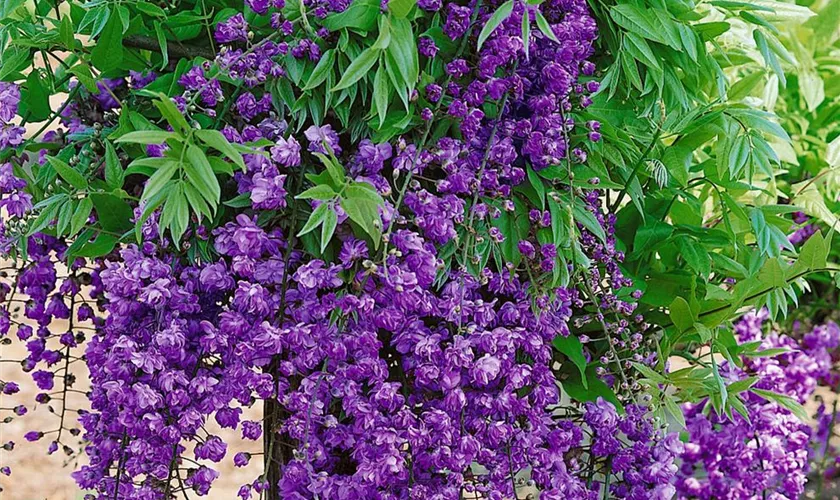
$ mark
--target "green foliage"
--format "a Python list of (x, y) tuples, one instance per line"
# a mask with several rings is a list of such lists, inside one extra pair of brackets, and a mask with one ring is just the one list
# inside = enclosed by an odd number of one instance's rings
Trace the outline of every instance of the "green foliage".
[(334, 155), (315, 153), (327, 170), (317, 175), (307, 173), (307, 178), (314, 183), (314, 186), (297, 195), (295, 199), (306, 200), (317, 200), (322, 202), (311, 213), (307, 221), (297, 234), (302, 236), (320, 227), (320, 253), (324, 252), (333, 236), (338, 221), (337, 207), (341, 207), (346, 214), (371, 241), (374, 248), (378, 248), (381, 241), (382, 230), (378, 210), (385, 202), (372, 185), (366, 182), (357, 182), (347, 178), (344, 169)]
[[(666, 394), (651, 386), (665, 410), (677, 401), (689, 401), (710, 396), (717, 410), (728, 413), (743, 407), (735, 391), (726, 390), (713, 361), (721, 353), (734, 361), (736, 346), (721, 340), (721, 334), (746, 306), (768, 307), (773, 317), (786, 316), (789, 302), (796, 301), (805, 276), (825, 269), (829, 242), (820, 235), (798, 252), (787, 239), (793, 225), (789, 215), (799, 209), (834, 221), (831, 210), (823, 205), (824, 194), (800, 183), (800, 196), (786, 188), (793, 134), (798, 129), (775, 115), (776, 107), (767, 105), (787, 83), (786, 95), (803, 80), (790, 72), (814, 72), (803, 59), (800, 39), (808, 40), (810, 27), (822, 26), (810, 9), (782, 2), (753, 3), (713, 1), (699, 5), (689, 1), (620, 0), (608, 2), (589, 2), (599, 21), (604, 59), (600, 65), (605, 71), (600, 92), (579, 120), (600, 120), (604, 139), (590, 155), (589, 167), (616, 189), (605, 198), (610, 207), (618, 210), (617, 235), (626, 256), (624, 272), (646, 288), (640, 310), (650, 322), (664, 328), (658, 352), (663, 361), (675, 353), (690, 355), (700, 349), (708, 354), (704, 362), (668, 381), (678, 391)], [(812, 100), (820, 92), (808, 88), (801, 100)]]

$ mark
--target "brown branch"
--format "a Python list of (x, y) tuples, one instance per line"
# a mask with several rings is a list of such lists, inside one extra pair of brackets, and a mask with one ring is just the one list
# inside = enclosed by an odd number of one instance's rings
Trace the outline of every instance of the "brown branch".
[[(192, 45), (174, 44), (166, 48), (170, 59), (201, 57), (210, 60), (215, 59), (216, 54), (211, 48)], [(126, 47), (147, 50), (155, 52), (162, 53), (160, 46), (157, 40), (150, 37), (139, 35), (131, 35), (124, 38), (122, 44)]]

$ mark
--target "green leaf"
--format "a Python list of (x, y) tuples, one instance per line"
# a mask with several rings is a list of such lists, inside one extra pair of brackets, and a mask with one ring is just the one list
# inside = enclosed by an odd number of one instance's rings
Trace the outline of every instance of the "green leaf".
[(673, 20), (668, 12), (661, 9), (655, 8), (648, 11), (654, 13), (652, 18), (657, 30), (665, 40), (665, 44), (677, 51), (682, 51), (683, 47), (681, 40), (681, 36), (678, 27), (678, 23)]
[(328, 203), (320, 203), (313, 211), (305, 224), (298, 233), (297, 236), (299, 237), (315, 229), (325, 221), (328, 212), (332, 212), (331, 211)]
[(385, 68), (381, 65), (379, 65), (374, 78), (374, 83), (373, 100), (379, 120), (378, 128), (381, 128), (384, 123), (386, 117), (391, 95), (391, 90)]
[(321, 85), (327, 78), (333, 69), (335, 60), (335, 49), (330, 49), (325, 51), (318, 63), (315, 67), (306, 84), (302, 90), (304, 91), (313, 89)]
[(30, 236), (40, 231), (52, 223), (58, 211), (60, 204), (53, 204), (41, 211), (41, 212), (28, 229), (26, 236)]
[(681, 256), (688, 265), (694, 270), (700, 273), (704, 278), (708, 278), (711, 273), (711, 259), (708, 252), (696, 241), (688, 237), (681, 237), (677, 240)]
[(676, 26), (678, 26), (681, 42), (683, 47), (688, 54), (692, 61), (697, 62), (698, 60), (698, 37), (692, 28), (681, 23)]
[(112, 251), (118, 242), (118, 238), (112, 235), (104, 233), (100, 233), (93, 242), (88, 242), (81, 246), (81, 248), (72, 254), (78, 257), (93, 258), (106, 255)]
[(639, 255), (643, 252), (654, 247), (668, 238), (672, 235), (673, 227), (666, 223), (656, 220), (651, 220), (647, 223), (638, 229), (634, 239), (633, 252), (635, 255)]
[(667, 394), (663, 394), (661, 400), (666, 411), (674, 418), (681, 428), (685, 429), (686, 427), (685, 417), (682, 411), (679, 407), (673, 395)]
[(728, 385), (727, 389), (730, 394), (736, 394), (745, 391), (749, 389), (758, 381), (758, 377), (752, 376), (739, 380)]
[(825, 240), (820, 231), (818, 231), (809, 238), (801, 248), (797, 264), (801, 264), (806, 269), (813, 270), (825, 268), (827, 263), (828, 249)]
[(726, 384), (719, 372), (718, 366), (716, 361), (714, 357), (714, 352), (712, 352), (712, 367), (713, 377), (717, 385), (719, 392), (721, 405), (725, 409), (728, 397), (728, 392)]
[(781, 253), (780, 248), (793, 248), (784, 232), (773, 225), (768, 224), (762, 210), (758, 209), (750, 209), (750, 219), (751, 225), (755, 234), (757, 244), (762, 253), (772, 257), (778, 257)]
[(399, 18), (406, 18), (411, 10), (417, 2), (417, 0), (391, 0), (388, 4), (388, 11), (396, 17)]
[(192, 208), (197, 217), (199, 222), (201, 222), (202, 215), (208, 217), (208, 219), (212, 219), (214, 210), (209, 207), (209, 206), (195, 187), (189, 184), (185, 184), (183, 187), (184, 193), (189, 204)]
[(728, 166), (730, 174), (733, 179), (737, 178), (742, 169), (745, 167), (750, 154), (750, 143), (747, 135), (739, 135), (734, 141), (728, 155)]
[(91, 194), (90, 197), (95, 208), (98, 225), (103, 229), (110, 232), (119, 233), (123, 233), (131, 228), (134, 215), (132, 207), (123, 199), (110, 194)]
[(49, 92), (44, 86), (47, 80), (43, 80), (38, 70), (33, 69), (28, 76), (26, 82), (26, 86), (22, 94), (20, 115), (28, 117), (29, 121), (36, 122), (43, 121), (50, 117), (51, 113), (51, 107), (49, 101)]
[(521, 38), (523, 41), (526, 60), (528, 59), (530, 51), (530, 19), (529, 15), (523, 15), (521, 23)]
[(410, 21), (406, 19), (391, 19), (391, 29), (393, 33), (392, 40), (387, 50), (387, 54), (391, 56), (398, 68), (408, 89), (413, 89), (419, 78), (419, 56), (415, 38)]
[(370, 70), (377, 61), (382, 51), (379, 49), (367, 48), (357, 57), (350, 64), (337, 85), (330, 90), (337, 91), (349, 87), (367, 75)]
[[(164, 29), (162, 25), (159, 21), (155, 21), (154, 26), (155, 34), (161, 51), (162, 57), (162, 62), (160, 68), (163, 69), (167, 67), (169, 63), (168, 44), (166, 36)], [(145, 3), (144, 1), (139, 3)]]
[(761, 282), (770, 287), (779, 288), (784, 288), (787, 284), (784, 271), (778, 258), (768, 258), (758, 273), (758, 277)]
[(558, 334), (553, 341), (553, 345), (557, 350), (565, 355), (579, 370), (584, 388), (588, 388), (588, 382), (585, 371), (586, 371), (587, 362), (583, 352), (583, 347), (579, 339), (573, 335), (563, 336)]
[(512, 14), (514, 4), (513, 0), (509, 0), (498, 7), (482, 29), (478, 37), (476, 51), (480, 51), (480, 50), (484, 43), (498, 26)]
[(321, 227), (321, 244), (320, 251), (323, 253), (333, 236), (337, 225), (337, 213), (333, 210), (329, 210), (327, 213), (325, 218)]
[(595, 401), (600, 397), (612, 403), (620, 414), (624, 414), (624, 408), (612, 389), (603, 382), (596, 374), (594, 366), (590, 366), (586, 371), (587, 387), (583, 386), (582, 381), (576, 380), (570, 377), (562, 382), (563, 390), (573, 399), (580, 402)]
[(64, 203), (59, 210), (56, 225), (56, 236), (61, 236), (65, 234), (70, 224), (70, 220), (74, 211), (76, 203), (76, 199), (72, 199)]
[(327, 17), (322, 21), (322, 25), (330, 31), (337, 31), (344, 28), (352, 28), (366, 32), (370, 31), (376, 27), (377, 18), (380, 14), (380, 5), (379, 0), (354, 0), (348, 8), (342, 12), (337, 14), (333, 14)]
[(182, 191), (183, 183), (176, 182), (170, 194), (164, 204), (161, 213), (159, 221), (160, 233), (162, 234), (169, 228), (175, 247), (180, 249), (180, 237), (179, 232), (180, 228), (178, 220), (182, 201), (185, 206), (187, 205)]
[(207, 146), (217, 150), (239, 167), (243, 172), (247, 170), (244, 160), (241, 154), (227, 139), (219, 130), (199, 130), (195, 131), (195, 136)]
[(604, 229), (593, 214), (579, 203), (574, 203), (572, 210), (574, 220), (582, 225), (590, 232), (603, 242), (606, 242), (606, 235)]
[(90, 197), (84, 197), (79, 203), (70, 220), (70, 231), (69, 235), (72, 236), (78, 233), (81, 228), (86, 224), (93, 208), (93, 203)]
[(359, 225), (372, 239), (375, 249), (378, 248), (381, 238), (381, 219), (378, 212), (378, 205), (371, 201), (361, 198), (349, 198), (341, 200), (341, 206), (353, 222)]
[(112, 190), (121, 188), (124, 181), (124, 171), (114, 147), (111, 142), (106, 140), (105, 143), (105, 178), (107, 186)]
[(0, 2), (0, 20), (4, 20), (12, 16), (16, 10), (25, 4), (25, 0), (5, 0), (2, 2)]
[(123, 34), (123, 25), (121, 19), (117, 16), (111, 15), (91, 51), (91, 61), (95, 67), (104, 72), (108, 72), (119, 68), (123, 61), (123, 48), (122, 44)]
[(86, 27), (90, 26), (90, 37), (94, 38), (102, 32), (111, 16), (111, 10), (108, 5), (101, 5), (90, 9), (89, 9), (81, 21), (79, 27), (79, 31), (83, 32)]
[(733, 83), (726, 94), (728, 98), (733, 101), (739, 101), (748, 96), (759, 83), (763, 81), (766, 73), (764, 69), (754, 71)]
[(539, 29), (545, 36), (556, 43), (560, 43), (559, 39), (556, 36), (547, 20), (539, 10), (535, 11), (536, 22)]
[(146, 182), (142, 197), (143, 200), (147, 200), (153, 197), (162, 190), (165, 185), (171, 180), (179, 166), (178, 162), (173, 160), (160, 167)]
[(188, 160), (184, 165), (184, 169), (190, 182), (209, 203), (212, 207), (216, 207), (219, 201), (221, 192), (219, 183), (205, 154), (201, 149), (191, 144), (187, 146), (186, 156)]
[(711, 339), (713, 334), (711, 329), (704, 324), (699, 322), (694, 322), (693, 326), (699, 337), (701, 342), (705, 344)]
[(158, 17), (166, 17), (166, 12), (155, 4), (151, 2), (143, 1), (138, 1), (132, 5), (138, 10), (142, 12), (151, 16)]
[(158, 94), (158, 98), (153, 102), (169, 125), (173, 128), (173, 130), (183, 136), (186, 136), (191, 128), (183, 114), (169, 97), (162, 94)]
[(529, 165), (527, 168), (527, 174), (530, 184), (531, 184), (540, 200), (541, 209), (545, 210), (546, 199), (546, 195), (545, 186), (542, 180), (536, 172)]
[(68, 195), (64, 193), (58, 193), (53, 195), (48, 198), (44, 199), (33, 205), (32, 210), (34, 211), (38, 211), (53, 205), (58, 204), (68, 198)]
[(234, 208), (243, 208), (251, 206), (251, 196), (250, 192), (245, 192), (223, 203), (225, 205)]
[(674, 298), (669, 307), (669, 316), (674, 325), (682, 332), (684, 332), (692, 328), (695, 322), (695, 316), (688, 303), (684, 298), (678, 296)]
[(96, 85), (96, 79), (93, 78), (90, 67), (84, 63), (80, 63), (68, 70), (68, 72), (76, 76), (85, 88), (89, 91), (95, 93), (99, 91)]
[(388, 16), (380, 16), (378, 21), (379, 31), (377, 39), (371, 47), (375, 49), (387, 49), (392, 38), (391, 31), (391, 27)]
[(64, 46), (72, 50), (75, 46), (75, 35), (72, 18), (68, 13), (67, 15), (62, 16), (60, 25), (59, 26), (59, 38)]
[(624, 38), (625, 42), (624, 48), (637, 60), (649, 68), (652, 68), (661, 71), (662, 69), (658, 57), (654, 54), (646, 40), (639, 36), (632, 33), (627, 33)]
[(798, 418), (804, 422), (808, 420), (808, 414), (804, 407), (797, 401), (789, 396), (776, 393), (771, 391), (753, 388), (750, 391), (768, 401), (777, 403), (780, 406), (788, 410)]
[(156, 144), (162, 144), (168, 139), (177, 137), (174, 133), (161, 130), (145, 130), (143, 131), (134, 131), (121, 136), (114, 141), (117, 143), (133, 143), (145, 145)]
[[(154, 194), (149, 197), (140, 216), (135, 223), (135, 235), (138, 243), (142, 242), (142, 227), (145, 222), (160, 205), (163, 204), (170, 192), (174, 188), (174, 183), (167, 183)], [(172, 163), (177, 166), (177, 163)], [(148, 181), (147, 183), (147, 190), (148, 188)]]
[(317, 152), (312, 154), (320, 159), (325, 166), (330, 177), (337, 186), (343, 186), (346, 181), (346, 176), (343, 168), (332, 155), (328, 156)]
[(668, 44), (663, 35), (663, 28), (659, 24), (656, 18), (652, 15), (650, 10), (645, 10), (632, 4), (621, 4), (615, 6), (610, 9), (610, 15), (617, 24), (627, 30), (632, 34), (663, 44)]
[(526, 235), (529, 228), (529, 223), (527, 215), (524, 205), (518, 197), (514, 200), (516, 208), (513, 212), (506, 210), (502, 210), (500, 215), (491, 221), (492, 226), (497, 228), (505, 238), (498, 246), (504, 261), (511, 263), (516, 266), (520, 263), (522, 257), (517, 243)]
[(189, 207), (187, 199), (182, 189), (178, 189), (167, 201), (164, 209), (164, 213), (170, 210), (172, 214), (169, 226), (175, 246), (180, 248), (180, 242), (184, 233), (188, 227), (189, 221)]
[(295, 197), (295, 199), (312, 199), (325, 201), (333, 199), (339, 195), (333, 190), (331, 186), (322, 184), (311, 187)]
[(766, 357), (772, 357), (776, 356), (790, 352), (790, 349), (786, 348), (771, 348), (758, 351), (752, 351), (744, 352), (743, 355), (749, 357), (759, 358)]
[(68, 164), (56, 157), (47, 157), (47, 160), (61, 178), (67, 182), (73, 187), (80, 190), (87, 189), (88, 183), (83, 175), (68, 165)]
[(643, 375), (643, 377), (649, 379), (651, 382), (659, 384), (660, 383), (667, 383), (668, 381), (666, 377), (642, 363), (632, 362), (633, 367)]
[(365, 182), (355, 182), (346, 187), (345, 193), (345, 198), (352, 199), (361, 199), (373, 203), (379, 207), (384, 206), (384, 201), (383, 199), (372, 185)]
[(628, 51), (620, 51), (621, 66), (630, 82), (637, 90), (642, 90), (643, 86), (636, 60)]
[(771, 67), (778, 77), (780, 83), (783, 88), (786, 86), (786, 80), (784, 72), (776, 55), (769, 47), (767, 38), (760, 29), (755, 29), (753, 32), (753, 37), (759, 50), (768, 66)]

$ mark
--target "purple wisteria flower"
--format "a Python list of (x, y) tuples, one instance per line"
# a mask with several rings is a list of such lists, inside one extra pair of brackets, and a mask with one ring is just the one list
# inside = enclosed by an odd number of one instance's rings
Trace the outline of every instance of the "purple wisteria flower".
[(338, 134), (333, 130), (331, 125), (327, 124), (320, 127), (314, 125), (305, 130), (304, 134), (309, 142), (309, 150), (326, 154), (328, 148), (334, 154), (340, 154), (342, 150), (339, 144)]

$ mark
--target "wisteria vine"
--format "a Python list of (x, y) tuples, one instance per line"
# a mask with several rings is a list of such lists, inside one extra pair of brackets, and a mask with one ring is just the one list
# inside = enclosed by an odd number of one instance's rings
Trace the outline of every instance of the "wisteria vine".
[[(148, 2), (137, 18), (119, 9), (90, 24), (101, 44), (116, 36), (122, 62), (112, 53), (89, 49), (96, 76), (85, 70), (68, 71), (66, 99), (39, 136), (14, 123), (33, 114), (18, 85), (0, 82), (0, 206), (9, 216), (2, 221), (0, 249), (18, 265), (2, 276), (0, 334), (15, 335), (28, 351), (21, 365), (42, 392), (36, 402), (51, 406), (58, 428), (26, 433), (26, 440), (48, 442), (48, 452), (84, 453), (87, 462), (72, 473), (87, 498), (156, 500), (210, 494), (223, 461), (240, 467), (262, 460), (263, 472), (238, 490), (241, 499), (712, 498), (733, 487), (734, 473), (772, 466), (775, 474), (736, 485), (753, 494), (768, 490), (794, 495), (802, 491), (810, 431), (780, 404), (752, 395), (744, 419), (686, 407), (688, 441), (670, 431), (642, 380), (663, 362), (657, 344), (664, 333), (639, 307), (644, 285), (624, 266), (627, 248), (617, 238), (618, 215), (601, 178), (587, 166), (589, 152), (602, 146), (601, 122), (586, 117), (600, 86), (593, 58), (599, 33), (586, 1), (245, 0), (245, 5), (218, 9), (207, 28), (209, 48), (184, 46), (177, 34), (161, 30), (156, 44), (130, 33), (129, 18), (142, 22), (164, 10)], [(722, 367), (723, 378), (732, 383), (754, 375), (756, 388), (792, 395), (800, 404), (828, 376), (836, 326), (817, 328), (798, 352)], [(237, 431), (243, 440), (263, 444), (261, 455), (227, 452), (233, 444), (207, 430), (209, 421)], [(67, 397), (82, 369), (90, 381), (85, 409), (69, 408)], [(751, 315), (736, 326), (742, 344), (762, 339)], [(744, 442), (732, 465), (712, 448)], [(787, 346), (791, 341), (770, 335), (766, 349)], [(13, 381), (0, 382), (5, 396), (19, 390)], [(21, 418), (25, 404), (0, 410)], [(790, 356), (812, 359), (818, 372)], [(50, 326), (68, 320), (66, 332)]]

